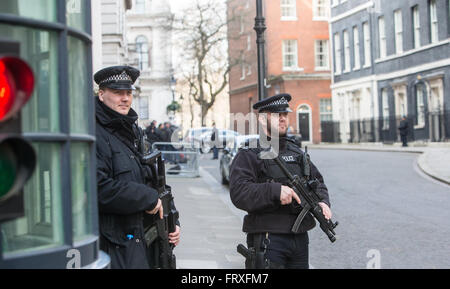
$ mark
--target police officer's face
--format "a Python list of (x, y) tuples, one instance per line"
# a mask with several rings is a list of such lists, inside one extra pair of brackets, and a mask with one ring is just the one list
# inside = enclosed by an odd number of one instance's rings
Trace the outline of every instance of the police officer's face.
[(107, 88), (103, 90), (99, 90), (99, 99), (106, 105), (110, 108), (119, 113), (123, 115), (127, 115), (130, 111), (133, 98), (132, 90), (116, 90)]
[(282, 112), (284, 113), (279, 113), (275, 114), (277, 119), (278, 125), (278, 131), (280, 136), (286, 136), (287, 131), (288, 127), (288, 113), (286, 112)]
[[(271, 136), (276, 137), (275, 133), (282, 137), (286, 136), (289, 123), (288, 118), (288, 114), (287, 112), (279, 113), (272, 113), (268, 112), (263, 114), (263, 118), (260, 118), (260, 121), (262, 121), (263, 127), (267, 130), (266, 133)], [(267, 120), (265, 122), (264, 118), (264, 115)]]

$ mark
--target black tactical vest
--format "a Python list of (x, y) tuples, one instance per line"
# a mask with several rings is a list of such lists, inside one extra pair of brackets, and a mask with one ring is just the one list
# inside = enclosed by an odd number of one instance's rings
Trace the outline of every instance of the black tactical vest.
[[(279, 154), (281, 158), (284, 162), (290, 173), (302, 177), (306, 175), (310, 176), (309, 166), (304, 167), (303, 163), (305, 155), (304, 155), (303, 151), (294, 144), (289, 141), (286, 141), (286, 149)], [(266, 171), (266, 175), (259, 176), (258, 182), (262, 183), (265, 182), (277, 182), (287, 186), (288, 182), (288, 179), (273, 159), (264, 159), (264, 164)]]
[[(284, 150), (280, 151), (279, 155), (284, 162), (290, 173), (302, 177), (311, 175), (309, 165), (304, 166), (304, 159), (306, 155), (292, 140), (286, 139), (286, 146)], [(275, 182), (283, 185), (288, 186), (289, 182), (288, 178), (283, 172), (273, 159), (263, 159), (265, 170), (258, 177), (257, 183)], [(296, 214), (300, 213), (301, 207), (295, 201), (289, 206), (283, 206), (279, 212), (279, 213)], [(253, 149), (259, 155), (262, 150), (262, 148)], [(301, 202), (303, 201), (300, 195)]]
[[(257, 214), (248, 214), (247, 226), (251, 228), (252, 231), (257, 231), (265, 232), (264, 229), (260, 230), (260, 227), (265, 227), (269, 226), (262, 224), (274, 223), (279, 227), (280, 232), (288, 233), (295, 220), (296, 216), (301, 212), (302, 208), (295, 200), (289, 205), (282, 205)], [(304, 160), (307, 156), (295, 143), (295, 142), (287, 138), (286, 142), (286, 146), (280, 149), (280, 156), (283, 160), (291, 174), (300, 176), (301, 177), (310, 175), (310, 167), (308, 161), (304, 166)], [(284, 185), (288, 185), (289, 181), (274, 160), (268, 159), (263, 159), (264, 169), (260, 171), (257, 180), (258, 183), (274, 182)], [(311, 229), (315, 226), (314, 218), (309, 214), (307, 214), (302, 223), (300, 228), (300, 232), (305, 232)], [(251, 150), (260, 156), (260, 152), (264, 150), (258, 146), (259, 147)], [(304, 204), (305, 202), (299, 194), (299, 197)]]

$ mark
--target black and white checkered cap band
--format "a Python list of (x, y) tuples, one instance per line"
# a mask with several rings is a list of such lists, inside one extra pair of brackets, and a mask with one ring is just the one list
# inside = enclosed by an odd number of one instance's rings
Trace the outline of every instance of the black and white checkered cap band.
[(111, 76), (106, 79), (102, 81), (101, 81), (100, 85), (104, 83), (114, 82), (123, 81), (128, 81), (132, 82), (132, 80), (130, 76), (124, 71), (119, 75), (115, 75)]
[(259, 110), (263, 110), (267, 108), (275, 106), (284, 105), (289, 106), (289, 104), (287, 100), (283, 97), (281, 99), (274, 101), (263, 106), (259, 108)]

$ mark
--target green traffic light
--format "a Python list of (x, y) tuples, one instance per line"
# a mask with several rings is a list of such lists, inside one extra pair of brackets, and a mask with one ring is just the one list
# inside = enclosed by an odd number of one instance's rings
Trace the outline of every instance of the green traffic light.
[(16, 163), (11, 150), (7, 145), (0, 145), (0, 200), (9, 193), (13, 186), (16, 178), (17, 172), (17, 168)]

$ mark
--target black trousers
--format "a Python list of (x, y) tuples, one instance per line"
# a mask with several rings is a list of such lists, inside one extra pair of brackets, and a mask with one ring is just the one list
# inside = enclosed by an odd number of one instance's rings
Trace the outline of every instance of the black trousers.
[(403, 147), (407, 146), (407, 135), (401, 135), (402, 146), (405, 146)]
[[(309, 238), (307, 232), (299, 234), (279, 234), (269, 233), (268, 236), (269, 241), (266, 250), (265, 258), (269, 260), (270, 268), (273, 269), (309, 269)], [(253, 246), (253, 237), (250, 233), (247, 239), (248, 246)], [(264, 251), (264, 244), (261, 244), (260, 248)], [(265, 233), (262, 239), (263, 241), (265, 238)]]

